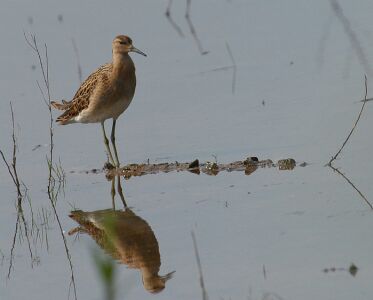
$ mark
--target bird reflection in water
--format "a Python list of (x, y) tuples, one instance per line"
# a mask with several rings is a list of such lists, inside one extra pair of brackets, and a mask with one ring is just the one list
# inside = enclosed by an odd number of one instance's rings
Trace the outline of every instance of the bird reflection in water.
[[(174, 271), (162, 276), (158, 274), (161, 263), (158, 243), (153, 231), (147, 222), (138, 216), (130, 209), (125, 205), (124, 210), (107, 209), (88, 212), (77, 210), (71, 212), (70, 217), (81, 225), (69, 231), (69, 236), (78, 233), (86, 233), (90, 235), (103, 250), (113, 258), (126, 265), (130, 268), (139, 269), (142, 275), (143, 284), (145, 289), (152, 293), (157, 293), (163, 290), (167, 281), (172, 278)], [(118, 178), (118, 186), (120, 186), (120, 178)]]

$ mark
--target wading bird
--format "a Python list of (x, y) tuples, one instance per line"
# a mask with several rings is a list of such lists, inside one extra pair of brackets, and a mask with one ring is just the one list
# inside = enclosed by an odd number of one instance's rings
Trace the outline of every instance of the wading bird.
[[(54, 108), (65, 111), (56, 120), (60, 125), (64, 125), (74, 123), (101, 123), (106, 149), (111, 163), (117, 167), (120, 166), (118, 155), (115, 142), (115, 131), (116, 121), (121, 114), (127, 109), (135, 93), (136, 83), (135, 66), (128, 52), (136, 52), (146, 57), (146, 54), (134, 47), (131, 38), (123, 35), (119, 35), (112, 41), (112, 62), (103, 65), (90, 75), (81, 85), (72, 100), (59, 103), (52, 101), (51, 104)], [(110, 148), (109, 141), (106, 135), (104, 125), (105, 120), (113, 118), (111, 134), (111, 141), (115, 157), (115, 162)]]

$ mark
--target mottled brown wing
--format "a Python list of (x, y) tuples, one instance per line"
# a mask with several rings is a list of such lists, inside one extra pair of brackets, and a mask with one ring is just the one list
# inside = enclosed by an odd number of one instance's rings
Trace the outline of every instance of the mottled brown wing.
[(65, 112), (56, 119), (56, 121), (63, 125), (68, 123), (70, 119), (78, 115), (82, 110), (86, 109), (89, 105), (90, 98), (98, 82), (103, 75), (107, 78), (107, 73), (110, 73), (112, 68), (112, 64), (105, 64), (99, 68), (88, 77), (81, 85), (71, 101), (65, 101), (61, 104), (54, 102), (51, 104), (56, 108), (61, 109), (65, 109)]

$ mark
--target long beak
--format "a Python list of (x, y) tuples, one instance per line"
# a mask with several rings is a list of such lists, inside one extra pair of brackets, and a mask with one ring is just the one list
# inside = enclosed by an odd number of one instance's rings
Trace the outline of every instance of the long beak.
[(147, 55), (143, 52), (133, 46), (132, 45), (131, 52), (135, 52), (144, 56), (147, 57)]

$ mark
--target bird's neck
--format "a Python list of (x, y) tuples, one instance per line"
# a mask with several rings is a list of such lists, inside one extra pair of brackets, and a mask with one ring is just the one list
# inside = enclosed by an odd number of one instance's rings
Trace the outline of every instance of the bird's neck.
[(134, 64), (130, 56), (126, 53), (127, 54), (114, 54), (113, 57), (113, 73), (114, 77), (119, 78), (124, 78), (122, 77), (129, 73), (134, 73), (135, 69)]

